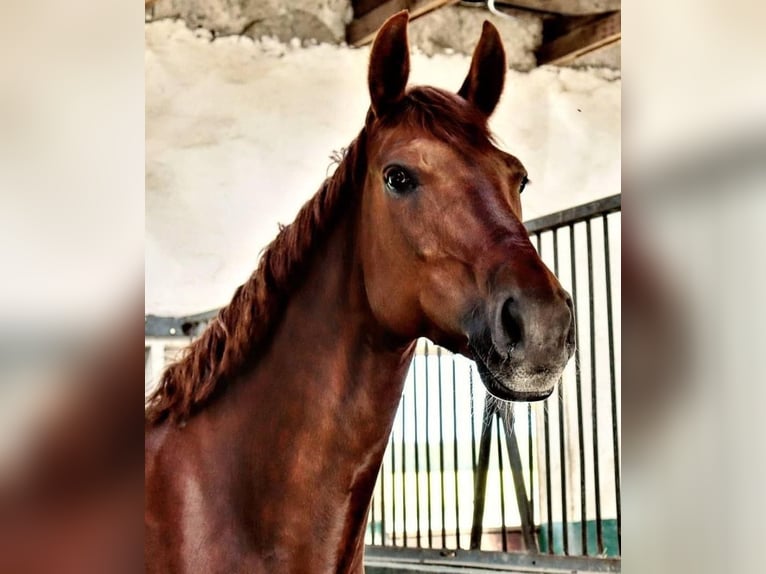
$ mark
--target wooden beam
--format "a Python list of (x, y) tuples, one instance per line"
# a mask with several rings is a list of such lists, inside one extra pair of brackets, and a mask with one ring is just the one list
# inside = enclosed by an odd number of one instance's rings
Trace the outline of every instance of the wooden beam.
[(570, 29), (562, 35), (544, 39), (543, 43), (536, 53), (538, 65), (551, 64), (565, 64), (582, 55), (617, 41), (621, 40), (621, 12), (617, 11), (606, 15), (588, 19), (588, 22)]
[(410, 21), (438, 8), (455, 2), (458, 0), (388, 0), (370, 11), (363, 16), (354, 19), (347, 25), (347, 44), (357, 47), (366, 44), (372, 41), (377, 31), (387, 18), (402, 10), (408, 10), (410, 14)]
[(354, 18), (358, 18), (368, 13), (380, 5), (385, 3), (387, 0), (352, 0), (352, 6), (353, 10)]

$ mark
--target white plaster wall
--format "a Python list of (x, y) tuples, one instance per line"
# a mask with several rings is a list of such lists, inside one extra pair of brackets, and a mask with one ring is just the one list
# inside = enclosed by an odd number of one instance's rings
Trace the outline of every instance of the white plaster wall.
[[(330, 153), (348, 144), (361, 127), (368, 102), (366, 75), (368, 50), (323, 44), (310, 47), (237, 37), (219, 38), (212, 42), (205, 31), (189, 31), (182, 22), (163, 20), (146, 25), (146, 312), (161, 314), (194, 313), (227, 303), (233, 291), (255, 268), (260, 250), (275, 236), (278, 223), (290, 223), (300, 205), (314, 193), (328, 172)], [(528, 73), (509, 71), (505, 93), (491, 124), (505, 148), (525, 162), (533, 183), (523, 197), (526, 219), (620, 192), (620, 76), (614, 71), (540, 68)], [(460, 54), (427, 56), (413, 55), (411, 82), (457, 89), (469, 66), (469, 57)]]

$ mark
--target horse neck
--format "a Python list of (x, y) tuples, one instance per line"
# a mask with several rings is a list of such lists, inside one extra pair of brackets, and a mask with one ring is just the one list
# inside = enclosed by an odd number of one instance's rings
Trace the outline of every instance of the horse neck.
[[(394, 340), (380, 327), (369, 308), (357, 245), (354, 213), (350, 212), (336, 227), (324, 245), (318, 249), (300, 286), (292, 296), (265, 358), (259, 362), (258, 372), (275, 375), (274, 385), (281, 401), (303, 401), (305, 424), (313, 433), (318, 429), (309, 424), (317, 418), (332, 418), (338, 431), (347, 430), (375, 442), (385, 444), (401, 395), (404, 380), (414, 347), (413, 343)], [(365, 446), (362, 451), (369, 454), (370, 448)]]
[[(311, 528), (303, 540), (316, 539), (316, 532), (324, 532), (323, 548), (337, 548), (336, 561), (349, 556), (360, 559), (367, 508), (400, 398), (415, 342), (393, 344), (376, 323), (366, 300), (352, 211), (317, 251), (302, 283), (293, 294), (268, 349), (228, 404), (242, 413), (240, 429), (252, 451), (249, 457), (255, 490), (253, 504), (258, 510), (263, 529), (264, 516), (279, 516), (270, 527), (275, 530), (273, 544), (279, 545), (279, 529), (287, 530), (292, 540), (301, 539), (300, 529)], [(294, 518), (286, 509), (300, 505)], [(313, 523), (304, 517), (313, 516)]]

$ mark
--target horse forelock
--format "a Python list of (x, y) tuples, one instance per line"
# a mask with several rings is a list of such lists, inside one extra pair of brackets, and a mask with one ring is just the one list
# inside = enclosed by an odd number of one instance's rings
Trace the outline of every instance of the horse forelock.
[(144, 418), (149, 425), (166, 419), (182, 422), (205, 405), (265, 347), (283, 313), (290, 295), (295, 289), (312, 253), (325, 238), (339, 216), (351, 202), (353, 190), (361, 188), (366, 167), (366, 132), (364, 128), (357, 138), (346, 148), (331, 159), (338, 164), (335, 172), (325, 180), (315, 195), (303, 205), (292, 224), (280, 227), (278, 235), (263, 251), (258, 267), (245, 283), (238, 287), (230, 303), (221, 309), (216, 317), (201, 335), (185, 349), (181, 357), (165, 369), (156, 388), (147, 399)]
[(438, 88), (427, 86), (417, 86), (409, 90), (395, 111), (389, 117), (381, 119), (383, 124), (393, 127), (404, 125), (426, 133), (450, 145), (464, 150), (468, 148), (480, 149), (489, 144), (494, 144), (494, 137), (489, 130), (485, 116), (471, 104), (458, 95)]

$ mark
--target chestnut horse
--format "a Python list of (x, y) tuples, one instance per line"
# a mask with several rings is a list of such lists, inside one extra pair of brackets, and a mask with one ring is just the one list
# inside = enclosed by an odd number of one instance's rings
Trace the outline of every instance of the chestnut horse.
[(538, 400), (549, 396), (572, 353), (574, 343), (572, 301), (531, 245), (521, 219), (520, 195), (528, 177), (519, 159), (495, 147), (486, 122), (500, 99), (507, 65), (498, 30), (486, 22), (466, 79), (456, 94), (430, 87), (406, 88), (409, 71), (406, 12), (391, 17), (379, 31), (371, 51), (368, 79), (371, 103), (364, 126), (332, 174), (265, 251), (256, 271), (180, 361), (168, 367), (146, 408), (146, 568), (155, 573), (310, 572), (362, 572), (366, 519), (371, 496), (418, 337), (424, 337), (477, 361), (486, 389), (503, 400)]

